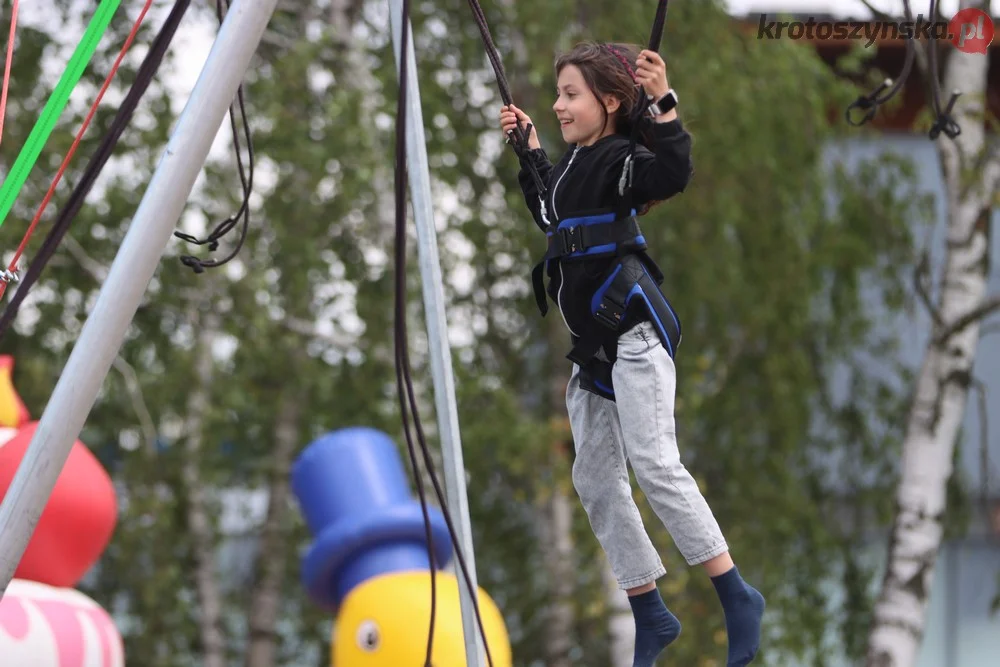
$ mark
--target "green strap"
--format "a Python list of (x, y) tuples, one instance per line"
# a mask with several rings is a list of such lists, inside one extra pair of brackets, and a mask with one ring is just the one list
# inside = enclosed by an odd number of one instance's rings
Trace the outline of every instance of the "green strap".
[(0, 191), (0, 226), (4, 222), (67, 103), (71, 93), (82, 76), (113, 16), (119, 7), (121, 0), (102, 0), (90, 22), (84, 35), (72, 56), (67, 67), (37, 120), (25, 144), (22, 148)]

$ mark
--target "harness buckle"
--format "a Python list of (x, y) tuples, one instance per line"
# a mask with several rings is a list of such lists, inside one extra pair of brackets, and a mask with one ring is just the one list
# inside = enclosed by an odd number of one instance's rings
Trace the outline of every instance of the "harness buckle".
[(627, 308), (625, 304), (621, 304), (605, 295), (594, 314), (596, 320), (613, 330), (618, 330)]
[(582, 242), (576, 233), (577, 227), (571, 227), (558, 229), (560, 240), (562, 244), (563, 253), (570, 254), (578, 251), (577, 242), (580, 241), (582, 246)]

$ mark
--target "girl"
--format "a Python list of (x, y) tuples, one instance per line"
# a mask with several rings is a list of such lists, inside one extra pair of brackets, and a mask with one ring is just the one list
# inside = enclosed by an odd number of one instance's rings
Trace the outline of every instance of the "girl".
[[(644, 258), (645, 243), (629, 212), (645, 213), (651, 205), (683, 191), (691, 177), (691, 139), (674, 110), (677, 98), (668, 84), (663, 60), (657, 53), (624, 45), (583, 43), (556, 60), (557, 96), (553, 108), (569, 150), (554, 168), (531, 128), (528, 147), (520, 159), (519, 181), (532, 214), (541, 227), (549, 229), (548, 293), (557, 304), (574, 342), (600, 339), (602, 348), (576, 357), (565, 397), (577, 454), (572, 469), (573, 483), (620, 585), (628, 594), (636, 624), (634, 667), (652, 667), (658, 654), (680, 634), (681, 624), (666, 607), (654, 583), (666, 570), (646, 533), (633, 498), (625, 463), (628, 457), (641, 488), (689, 565), (702, 564), (717, 590), (724, 611), (728, 638), (728, 667), (745, 666), (757, 655), (765, 599), (742, 579), (715, 518), (689, 472), (680, 461), (673, 416), (675, 385), (674, 350), (680, 339), (680, 323), (650, 278), (656, 267)], [(630, 151), (630, 115), (641, 89), (654, 102), (640, 127), (640, 142)], [(526, 128), (532, 120), (512, 104), (501, 109), (500, 125), (508, 138), (519, 122)], [(616, 250), (591, 259), (579, 249), (610, 241)], [(622, 213), (621, 200), (628, 181), (625, 163), (631, 152), (631, 204)], [(635, 283), (613, 299), (616, 275), (630, 273)], [(529, 169), (533, 165), (547, 187), (539, 194)], [(574, 236), (575, 230), (585, 228), (590, 238)], [(637, 288), (642, 298), (631, 299)]]

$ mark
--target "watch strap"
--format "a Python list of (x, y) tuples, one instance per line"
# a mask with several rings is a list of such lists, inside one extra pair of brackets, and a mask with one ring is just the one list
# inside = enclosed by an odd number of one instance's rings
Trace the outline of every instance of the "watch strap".
[(671, 89), (657, 100), (651, 103), (648, 108), (650, 115), (654, 116), (658, 116), (668, 112), (677, 106), (678, 102), (678, 98), (675, 91)]

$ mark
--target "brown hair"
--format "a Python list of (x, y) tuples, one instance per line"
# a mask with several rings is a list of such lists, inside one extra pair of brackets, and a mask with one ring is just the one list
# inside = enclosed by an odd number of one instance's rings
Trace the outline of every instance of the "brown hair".
[[(559, 56), (555, 62), (556, 78), (567, 65), (574, 65), (579, 68), (586, 84), (601, 104), (604, 121), (603, 129), (609, 121), (614, 123), (614, 132), (629, 136), (632, 130), (630, 116), (642, 91), (635, 79), (634, 64), (641, 49), (631, 44), (585, 42), (576, 45), (572, 50)], [(603, 98), (608, 95), (616, 97), (621, 104), (613, 117), (609, 117), (603, 103)], [(651, 149), (651, 143), (644, 127), (641, 127), (636, 141)]]
[[(636, 82), (634, 66), (641, 49), (632, 44), (584, 42), (576, 45), (572, 50), (557, 57), (555, 61), (555, 72), (557, 79), (564, 66), (573, 65), (579, 68), (586, 84), (599, 101), (604, 117), (603, 131), (609, 121), (614, 123), (614, 132), (630, 137), (632, 130), (631, 115), (643, 90)], [(636, 142), (652, 150), (653, 144), (649, 124), (645, 116), (640, 119)], [(616, 97), (620, 104), (613, 117), (609, 117), (602, 98), (608, 95)], [(637, 215), (643, 215), (659, 201), (653, 201), (637, 207)]]

